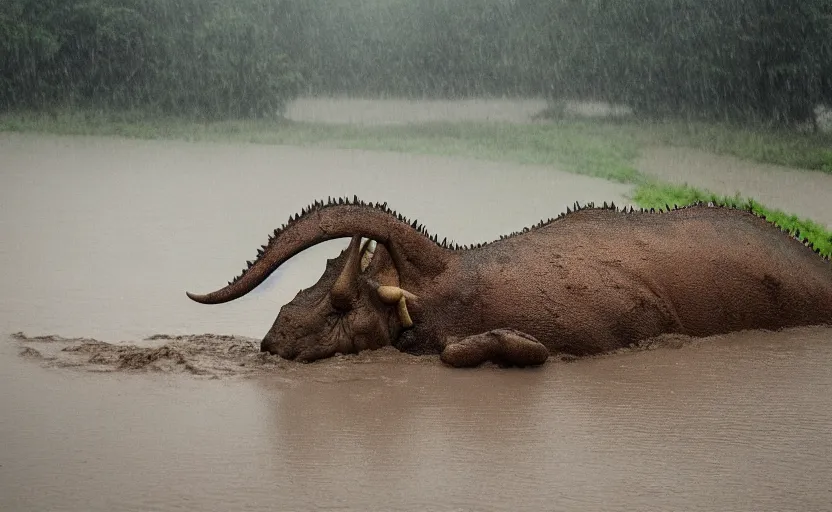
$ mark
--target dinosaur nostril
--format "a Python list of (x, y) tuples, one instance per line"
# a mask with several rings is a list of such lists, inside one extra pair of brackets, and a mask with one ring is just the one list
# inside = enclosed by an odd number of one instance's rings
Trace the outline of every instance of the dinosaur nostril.
[(290, 345), (284, 345), (277, 348), (276, 352), (282, 359), (292, 360), (296, 358), (298, 354), (296, 348)]
[(266, 336), (261, 342), (260, 349), (261, 352), (268, 352), (275, 355), (277, 349), (276, 345), (273, 340), (270, 336)]

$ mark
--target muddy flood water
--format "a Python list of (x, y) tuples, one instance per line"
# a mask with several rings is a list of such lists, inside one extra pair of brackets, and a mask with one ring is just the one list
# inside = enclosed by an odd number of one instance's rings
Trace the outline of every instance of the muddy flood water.
[(248, 297), (216, 307), (188, 301), (184, 291), (208, 292), (235, 276), (273, 229), (314, 199), (347, 194), (387, 203), (436, 232), (463, 243), (489, 240), (565, 210), (573, 201), (624, 201), (629, 187), (536, 167), (396, 154), (261, 146), (0, 134), (0, 511), (346, 510), (813, 511), (832, 510), (832, 328), (805, 328), (776, 333), (752, 332), (695, 341), (673, 338), (620, 354), (571, 362), (554, 361), (535, 370), (506, 370), (488, 366), (473, 370), (447, 369), (434, 357), (416, 358), (388, 349), (302, 365), (259, 354), (257, 345), (282, 305), (320, 276), (326, 260), (347, 245), (343, 240), (324, 243), (294, 258)]

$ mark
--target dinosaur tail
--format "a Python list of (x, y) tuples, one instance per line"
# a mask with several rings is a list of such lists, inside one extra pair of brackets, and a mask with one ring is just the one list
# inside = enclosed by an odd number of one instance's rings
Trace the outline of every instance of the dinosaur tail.
[(203, 295), (186, 292), (188, 297), (197, 302), (208, 304), (218, 304), (236, 299), (248, 293), (262, 283), (281, 265), (295, 255), (315, 245), (332, 239), (359, 236), (374, 240), (385, 245), (399, 271), (408, 266), (416, 267), (420, 272), (431, 274), (440, 271), (445, 250), (434, 238), (430, 238), (424, 228), (415, 222), (411, 223), (383, 204), (367, 204), (355, 197), (353, 201), (341, 199), (315, 203), (289, 219), (289, 223), (274, 231), (267, 245), (261, 246), (256, 259), (248, 262), (248, 268), (219, 290)]

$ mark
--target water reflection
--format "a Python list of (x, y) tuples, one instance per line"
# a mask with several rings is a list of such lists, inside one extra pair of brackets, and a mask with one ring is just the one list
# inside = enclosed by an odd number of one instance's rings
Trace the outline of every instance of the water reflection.
[[(421, 505), (509, 510), (519, 502), (531, 509), (545, 508), (556, 502), (569, 510), (596, 510), (601, 503), (618, 510), (725, 510), (754, 503), (765, 509), (819, 509), (830, 496), (823, 486), (832, 473), (827, 457), (832, 449), (832, 435), (826, 427), (832, 419), (832, 381), (823, 376), (832, 352), (830, 329), (793, 330), (786, 349), (781, 333), (731, 335), (688, 347), (552, 365), (535, 372), (509, 372), (488, 368), (463, 373), (422, 364), (370, 365), (337, 368), (332, 382), (303, 382), (287, 390), (265, 378), (258, 380), (266, 396), (282, 395), (274, 403), (274, 453), (290, 472), (293, 492), (318, 496), (330, 505), (382, 501), (407, 508)], [(826, 393), (805, 392), (820, 382)], [(331, 486), (330, 482), (343, 482), (345, 491)]]

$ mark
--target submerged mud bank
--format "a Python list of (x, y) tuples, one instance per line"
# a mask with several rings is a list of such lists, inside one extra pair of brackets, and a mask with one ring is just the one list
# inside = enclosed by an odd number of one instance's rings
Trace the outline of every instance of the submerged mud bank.
[[(364, 364), (405, 365), (419, 364), (442, 365), (437, 355), (416, 356), (403, 353), (391, 347), (354, 354), (340, 355), (310, 363), (291, 361), (260, 351), (259, 340), (234, 335), (201, 334), (173, 336), (164, 334), (157, 334), (135, 342), (110, 343), (90, 338), (67, 338), (55, 335), (30, 336), (18, 331), (10, 337), (20, 346), (19, 355), (24, 358), (41, 361), (47, 367), (75, 369), (88, 372), (160, 373), (184, 374), (214, 379), (247, 377), (271, 373), (291, 374), (308, 369), (321, 368), (330, 371), (334, 368)], [(823, 327), (806, 327), (777, 331), (753, 331), (701, 338), (670, 334), (643, 340), (609, 353), (579, 358), (568, 354), (553, 354), (544, 366), (603, 358), (619, 357), (646, 351), (692, 348), (735, 341), (747, 343), (750, 336), (762, 342), (784, 342), (787, 338), (805, 336), (814, 329), (828, 329)], [(481, 366), (480, 370), (499, 367), (489, 363)]]
[(198, 376), (219, 377), (225, 375), (239, 375), (253, 372), (255, 368), (264, 369), (287, 363), (259, 351), (259, 344), (256, 340), (240, 337), (209, 334), (181, 336), (155, 335), (138, 342), (109, 343), (89, 338), (66, 338), (54, 335), (29, 337), (22, 333), (16, 333), (11, 337), (22, 345), (20, 356), (41, 359), (47, 366), (76, 368), (96, 372), (150, 372), (187, 373)]
[[(201, 334), (173, 336), (164, 334), (157, 334), (141, 340), (132, 342), (109, 343), (90, 338), (67, 338), (55, 335), (31, 336), (19, 332), (12, 335), (12, 339), (21, 345), (20, 356), (40, 360), (48, 367), (69, 368), (92, 372), (178, 373), (211, 378), (244, 377), (277, 370), (291, 372), (311, 365), (287, 360), (260, 351), (260, 340), (233, 335)], [(343, 363), (390, 362), (410, 363), (434, 359), (438, 363), (438, 358), (419, 358), (403, 354), (391, 347), (376, 351), (339, 356), (321, 361), (320, 366), (331, 366)]]

